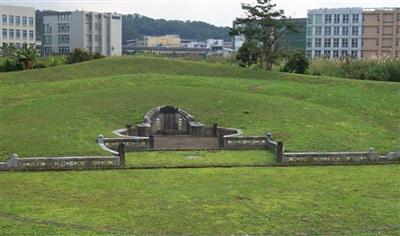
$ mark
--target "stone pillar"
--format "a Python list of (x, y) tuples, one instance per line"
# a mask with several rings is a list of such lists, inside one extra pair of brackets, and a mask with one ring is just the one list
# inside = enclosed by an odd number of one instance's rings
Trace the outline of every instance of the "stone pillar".
[(277, 148), (276, 153), (277, 161), (280, 163), (284, 162), (284, 151), (283, 142), (279, 141), (277, 143)]
[(122, 143), (120, 143), (118, 147), (118, 151), (120, 159), (120, 167), (124, 167), (125, 165), (125, 145)]
[(133, 136), (132, 131), (132, 125), (128, 124), (126, 125), (127, 133), (125, 133), (129, 136)]
[(149, 137), (149, 145), (151, 149), (154, 149), (154, 137), (155, 136), (151, 135)]
[(370, 147), (368, 151), (367, 157), (368, 161), (374, 161), (379, 159), (379, 155), (375, 152), (374, 148)]
[(145, 137), (149, 136), (150, 132), (150, 125), (145, 123), (141, 124), (138, 124), (137, 127), (138, 136)]
[(216, 123), (214, 124), (213, 125), (213, 136), (218, 137), (218, 124)]
[(224, 148), (224, 137), (221, 133), (218, 137), (219, 144), (219, 148)]

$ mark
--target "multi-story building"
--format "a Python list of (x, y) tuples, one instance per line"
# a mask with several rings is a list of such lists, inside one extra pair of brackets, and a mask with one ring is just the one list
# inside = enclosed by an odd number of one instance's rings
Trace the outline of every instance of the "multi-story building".
[(53, 53), (60, 54), (68, 53), (77, 48), (85, 49), (93, 53), (97, 52), (107, 56), (117, 56), (122, 54), (122, 23), (121, 15), (112, 13), (102, 13), (83, 11), (74, 11), (70, 12), (61, 12), (55, 15), (47, 15), (43, 17), (44, 30), (42, 42), (42, 51), (45, 56)]
[(2, 4), (0, 8), (1, 20), (0, 29), (1, 27), (0, 45), (6, 44), (14, 46), (18, 48), (24, 43), (31, 45), (35, 44), (35, 9), (30, 7), (26, 7), (6, 5)]
[(159, 46), (168, 47), (180, 47), (181, 43), (181, 40), (179, 35), (166, 35), (162, 36), (145, 36), (144, 39), (144, 45), (147, 47), (155, 47)]
[(362, 57), (362, 8), (338, 8), (334, 9), (324, 9), (308, 10), (307, 28), (306, 49), (306, 54), (308, 58), (315, 58), (322, 57), (332, 59), (349, 56), (359, 59)]
[(387, 57), (400, 58), (400, 8), (378, 8), (376, 9), (363, 9), (363, 31), (362, 35), (363, 39), (363, 57), (366, 58), (383, 57)]

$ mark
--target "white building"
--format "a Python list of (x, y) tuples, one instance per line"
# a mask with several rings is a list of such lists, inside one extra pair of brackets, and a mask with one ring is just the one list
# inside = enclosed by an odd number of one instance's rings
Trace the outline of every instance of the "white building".
[(362, 8), (338, 8), (334, 9), (317, 9), (308, 11), (307, 28), (306, 54), (308, 58), (314, 58), (323, 57), (333, 59), (344, 57), (348, 55), (358, 59), (362, 57), (361, 53), (362, 49)]
[(18, 48), (24, 43), (32, 45), (35, 43), (35, 9), (31, 7), (26, 7), (6, 5), (2, 4), (0, 8), (1, 20), (0, 26), (1, 30), (0, 41), (0, 45), (6, 44), (14, 46)]
[(82, 48), (94, 53), (97, 52), (107, 56), (117, 56), (122, 54), (122, 19), (121, 15), (112, 13), (102, 13), (82, 11), (74, 11), (70, 12), (61, 12), (56, 15), (43, 16), (44, 31), (42, 45), (42, 51), (44, 55), (55, 53), (68, 53), (72, 51), (76, 48)]
[(233, 49), (236, 51), (238, 51), (245, 41), (245, 36), (243, 35), (236, 35), (238, 36), (234, 36), (233, 39)]

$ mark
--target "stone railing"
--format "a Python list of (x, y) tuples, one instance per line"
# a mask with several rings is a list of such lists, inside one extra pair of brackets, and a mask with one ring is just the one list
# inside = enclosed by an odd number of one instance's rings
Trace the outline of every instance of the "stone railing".
[(57, 170), (80, 169), (104, 169), (120, 167), (121, 166), (120, 157), (118, 156), (90, 156), (68, 157), (39, 157), (19, 158), (17, 154), (13, 154), (12, 158), (5, 162), (0, 163), (0, 170)]
[(126, 151), (143, 150), (149, 150), (154, 148), (154, 140), (153, 136), (147, 137), (137, 137), (115, 138), (105, 138), (101, 135), (99, 135), (97, 139), (97, 142), (102, 149), (117, 155), (119, 154), (118, 150), (120, 145), (123, 144), (125, 148)]
[(282, 162), (287, 163), (334, 163), (357, 162), (374, 162), (383, 160), (372, 148), (366, 152), (306, 152), (288, 153), (284, 153), (283, 157)]

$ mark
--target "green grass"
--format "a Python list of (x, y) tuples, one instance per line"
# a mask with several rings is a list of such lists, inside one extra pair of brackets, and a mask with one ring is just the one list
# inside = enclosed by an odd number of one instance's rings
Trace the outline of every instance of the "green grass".
[[(110, 131), (142, 121), (143, 114), (155, 106), (171, 104), (183, 108), (208, 125), (218, 122), (220, 126), (241, 128), (245, 134), (264, 135), (267, 130), (272, 132), (275, 139), (284, 141), (286, 151), (351, 151), (366, 150), (373, 145), (381, 154), (396, 149), (400, 142), (399, 132), (400, 108), (400, 84), (393, 83), (308, 76), (244, 69), (228, 65), (139, 57), (119, 57), (36, 70), (0, 74), (0, 159), (5, 160), (14, 152), (22, 156), (56, 156), (106, 154), (96, 145), (96, 135), (114, 136)], [(374, 166), (302, 167), (284, 168), (228, 168), (89, 171), (43, 172), (0, 172), (0, 235), (147, 235), (184, 234), (217, 235), (240, 234), (307, 235), (311, 234), (356, 235), (400, 235), (400, 203), (400, 165)], [(127, 166), (213, 164), (258, 164), (275, 162), (272, 153), (261, 151), (227, 151), (213, 152), (197, 151), (175, 152), (147, 152), (127, 153)]]
[(160, 166), (198, 165), (258, 165), (275, 163), (275, 157), (272, 153), (265, 150), (247, 151), (242, 151), (185, 151), (171, 152), (167, 151), (161, 152), (131, 152), (126, 154), (126, 165), (131, 167)]
[(400, 168), (396, 165), (390, 166), (263, 168), (203, 169), (167, 170), (131, 170), (64, 172), (0, 173), (1, 201), (1, 232), (6, 235), (33, 235), (54, 234), (61, 235), (98, 233), (106, 235), (113, 232), (119, 235), (136, 234), (140, 235), (193, 234), (207, 235), (252, 234), (297, 235), (377, 235), (394, 235), (400, 233), (400, 182)]
[(78, 64), (28, 71), (5, 73), (1, 74), (0, 85), (1, 106), (0, 115), (1, 130), (0, 149), (0, 157), (4, 160), (14, 152), (22, 156), (85, 155), (104, 154), (95, 143), (96, 135), (112, 136), (112, 130), (139, 122), (147, 111), (155, 106), (166, 104), (176, 105), (195, 115), (200, 120), (210, 126), (216, 121), (220, 126), (242, 128), (245, 134), (263, 135), (267, 131), (271, 131), (276, 139), (284, 142), (287, 151), (351, 151), (366, 150), (373, 146), (378, 152), (383, 153), (396, 149), (400, 141), (399, 134), (400, 106), (396, 101), (400, 100), (400, 84), (369, 81), (356, 81), (323, 77), (304, 76), (274, 72), (242, 69), (234, 66), (140, 57), (122, 57), (98, 60)]

